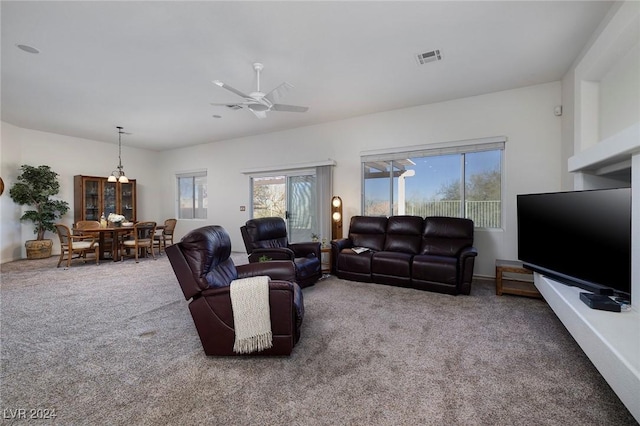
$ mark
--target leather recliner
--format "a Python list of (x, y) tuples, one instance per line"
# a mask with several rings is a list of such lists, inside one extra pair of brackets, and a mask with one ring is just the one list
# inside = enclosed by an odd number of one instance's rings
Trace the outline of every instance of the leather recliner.
[(207, 226), (192, 231), (183, 237), (181, 241), (166, 248), (166, 252), (186, 300), (190, 299), (189, 308), (206, 355), (237, 355), (233, 350), (235, 339), (233, 314), (230, 296), (230, 285), (233, 280), (255, 276), (270, 276), (269, 293), (270, 316), (273, 338), (273, 347), (253, 354), (258, 355), (289, 355), (300, 338), (300, 329), (304, 315), (304, 307), (301, 289), (295, 282), (295, 271), (292, 261), (278, 261), (235, 266), (230, 256), (231, 250), (230, 237), (221, 226)]
[(284, 219), (276, 217), (249, 219), (241, 228), (241, 232), (250, 263), (255, 263), (267, 260), (290, 260), (295, 264), (296, 280), (299, 286), (303, 288), (312, 285), (322, 276), (321, 265), (321, 243), (315, 242), (289, 243)]

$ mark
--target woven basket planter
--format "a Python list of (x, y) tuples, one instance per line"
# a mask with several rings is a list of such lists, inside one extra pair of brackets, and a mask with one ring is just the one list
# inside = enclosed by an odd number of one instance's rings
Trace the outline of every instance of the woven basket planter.
[(43, 240), (27, 240), (25, 243), (26, 251), (27, 255), (27, 259), (39, 259), (51, 257), (52, 252), (53, 240), (49, 239), (45, 239)]

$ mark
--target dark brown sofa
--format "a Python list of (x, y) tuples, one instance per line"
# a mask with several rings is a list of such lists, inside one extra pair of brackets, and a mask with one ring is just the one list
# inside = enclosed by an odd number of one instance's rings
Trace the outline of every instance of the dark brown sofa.
[[(394, 216), (389, 217), (355, 216), (351, 218), (348, 238), (332, 240), (332, 273), (343, 279), (400, 286), (451, 294), (469, 294), (477, 251), (473, 246), (474, 225), (472, 220), (460, 218), (442, 217)], [(371, 250), (359, 254), (353, 251), (353, 247), (365, 247)]]
[(236, 279), (264, 275), (270, 276), (269, 291), (270, 316), (273, 338), (273, 347), (254, 354), (259, 355), (289, 355), (300, 337), (300, 329), (304, 314), (303, 296), (300, 288), (295, 282), (295, 271), (293, 263), (289, 261), (277, 261), (235, 266), (230, 256), (231, 250), (230, 238), (225, 230), (219, 226), (208, 226), (192, 231), (183, 237), (181, 241), (166, 248), (166, 253), (171, 263), (186, 300), (190, 299), (189, 308), (206, 355), (237, 355), (233, 350), (235, 338), (233, 314), (230, 297), (230, 282)]

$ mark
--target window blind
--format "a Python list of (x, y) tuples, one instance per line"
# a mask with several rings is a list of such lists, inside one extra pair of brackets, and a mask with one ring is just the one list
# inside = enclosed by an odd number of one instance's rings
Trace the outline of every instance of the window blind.
[(370, 162), (396, 160), (418, 157), (437, 156), (444, 155), (468, 153), (500, 149), (504, 149), (507, 138), (503, 136), (496, 137), (450, 142), (438, 143), (434, 144), (383, 150), (361, 152), (361, 162)]

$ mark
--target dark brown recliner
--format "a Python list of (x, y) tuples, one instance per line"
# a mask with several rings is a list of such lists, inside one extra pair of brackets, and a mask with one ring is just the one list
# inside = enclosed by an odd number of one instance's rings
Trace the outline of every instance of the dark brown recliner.
[(230, 282), (236, 279), (265, 275), (270, 277), (269, 290), (270, 315), (273, 338), (273, 347), (253, 354), (258, 355), (289, 355), (300, 337), (300, 329), (304, 314), (303, 296), (299, 286), (294, 282), (295, 274), (293, 263), (289, 261), (278, 261), (235, 266), (230, 256), (231, 250), (230, 238), (225, 230), (219, 226), (207, 226), (192, 231), (183, 237), (181, 241), (166, 248), (166, 254), (170, 261), (186, 300), (192, 299), (188, 305), (206, 355), (237, 355), (233, 350), (235, 338), (233, 314), (230, 296)]
[(270, 260), (289, 260), (295, 263), (296, 281), (302, 288), (312, 285), (322, 276), (321, 265), (321, 244), (317, 242), (289, 243), (284, 219), (277, 217), (250, 219), (240, 228), (250, 263), (259, 262), (266, 257)]

